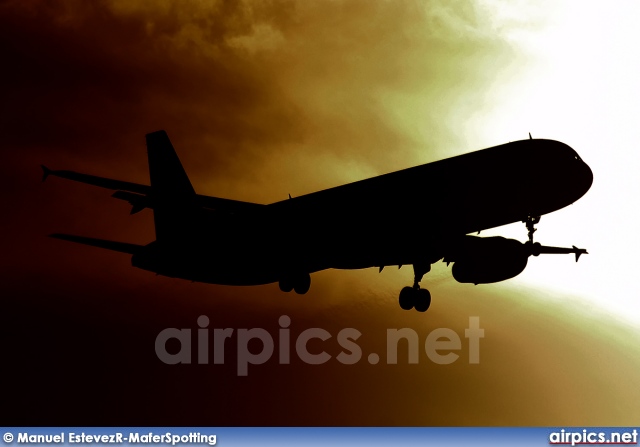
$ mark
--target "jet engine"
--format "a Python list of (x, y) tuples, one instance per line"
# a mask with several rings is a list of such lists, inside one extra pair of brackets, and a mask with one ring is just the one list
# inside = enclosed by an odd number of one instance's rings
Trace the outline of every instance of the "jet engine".
[(503, 281), (519, 275), (526, 267), (530, 251), (524, 244), (516, 240), (499, 237), (480, 238), (480, 237), (467, 236), (458, 248), (452, 259), (447, 257), (444, 261), (453, 260), (452, 274), (455, 280), (461, 283), (485, 284)]

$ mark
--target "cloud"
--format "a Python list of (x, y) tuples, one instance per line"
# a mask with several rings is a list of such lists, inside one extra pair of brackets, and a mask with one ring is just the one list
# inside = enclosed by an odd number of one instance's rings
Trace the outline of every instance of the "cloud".
[[(435, 159), (464, 150), (460, 128), (477, 113), (516, 56), (507, 43), (495, 37), (485, 11), (472, 2), (269, 1), (265, 2), (68, 1), (51, 3), (5, 2), (0, 8), (0, 48), (3, 59), (2, 81), (8, 88), (2, 104), (2, 132), (6, 158), (0, 168), (6, 187), (0, 192), (8, 217), (1, 222), (4, 242), (3, 335), (12, 362), (8, 378), (16, 405), (15, 424), (46, 425), (235, 425), (302, 425), (541, 424), (549, 425), (618, 424), (637, 419), (636, 364), (623, 341), (635, 335), (605, 322), (580, 323), (564, 309), (538, 307), (536, 294), (506, 297), (503, 285), (476, 290), (441, 279), (433, 282), (434, 306), (427, 315), (400, 311), (395, 293), (411, 279), (409, 270), (314, 273), (311, 293), (303, 297), (281, 294), (275, 285), (249, 288), (218, 287), (162, 278), (131, 268), (125, 256), (46, 239), (48, 232), (65, 231), (142, 243), (154, 238), (149, 212), (128, 217), (128, 208), (101, 191), (52, 179), (41, 185), (38, 163), (146, 183), (147, 177), (143, 134), (166, 128), (198, 192), (265, 203)], [(251, 370), (248, 378), (236, 378), (234, 363), (222, 366), (166, 366), (153, 353), (154, 336), (165, 327), (192, 327), (200, 314), (209, 315), (213, 327), (266, 327), (275, 334), (279, 315), (291, 315), (293, 332), (317, 325), (335, 333), (344, 326), (362, 330), (364, 352), (379, 350), (388, 327), (413, 327), (423, 336), (436, 327), (450, 327), (462, 334), (469, 315), (479, 315), (486, 329), (481, 365), (401, 365), (309, 366), (298, 362), (287, 367), (271, 363)], [(101, 405), (78, 403), (91, 396)]]
[[(263, 200), (275, 199), (259, 191), (276, 177), (274, 171), (314, 173), (297, 178), (292, 186), (301, 192), (354, 179), (364, 173), (375, 174), (427, 160), (436, 147), (451, 148), (457, 140), (449, 119), (480, 100), (496, 74), (496, 62), (510, 59), (510, 49), (481, 26), (480, 12), (470, 2), (417, 4), (401, 2), (256, 2), (97, 2), (68, 1), (37, 9), (22, 3), (7, 3), (3, 9), (6, 65), (5, 80), (12, 88), (7, 103), (6, 139), (9, 146), (42, 150), (50, 148), (113, 164), (140, 145), (142, 134), (161, 127), (168, 129), (193, 175), (252, 182), (257, 177), (249, 192)], [(338, 166), (359, 164), (353, 174)], [(314, 172), (314, 162), (319, 161), (325, 172)], [(229, 195), (234, 190), (212, 182)], [(338, 174), (332, 174), (330, 164), (338, 167)]]

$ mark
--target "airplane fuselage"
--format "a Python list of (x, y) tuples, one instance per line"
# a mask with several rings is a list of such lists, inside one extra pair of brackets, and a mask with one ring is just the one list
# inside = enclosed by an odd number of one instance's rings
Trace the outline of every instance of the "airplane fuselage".
[(249, 214), (225, 214), (205, 209), (199, 210), (189, 233), (168, 242), (155, 241), (133, 256), (132, 265), (168, 276), (209, 283), (233, 285), (255, 285), (277, 282), (285, 272), (297, 271), (310, 273), (329, 268), (350, 269), (434, 262), (444, 257), (451, 243), (467, 234), (547, 214), (573, 203), (587, 192), (593, 181), (592, 171), (569, 146), (555, 140), (529, 139), (506, 144), (395, 172), (267, 205)]

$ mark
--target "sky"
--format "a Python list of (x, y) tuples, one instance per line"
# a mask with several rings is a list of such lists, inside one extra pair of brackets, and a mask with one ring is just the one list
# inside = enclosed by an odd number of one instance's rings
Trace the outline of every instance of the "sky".
[[(0, 106), (3, 162), (0, 166), (2, 215), (2, 334), (11, 407), (3, 418), (9, 424), (56, 425), (631, 425), (637, 422), (640, 310), (635, 268), (640, 245), (636, 232), (637, 151), (640, 90), (633, 76), (640, 68), (638, 19), (640, 10), (633, 2), (617, 2), (610, 9), (594, 2), (455, 1), (401, 2), (339, 1), (200, 2), (68, 0), (57, 2), (0, 2), (3, 101)], [(46, 238), (47, 233), (62, 232), (139, 243), (153, 240), (152, 216), (148, 210), (130, 217), (128, 204), (110, 198), (110, 192), (58, 179), (41, 182), (40, 164), (142, 183), (148, 182), (144, 134), (166, 129), (198, 193), (265, 204), (353, 181), (528, 137), (557, 139), (573, 147), (594, 172), (594, 187), (574, 205), (542, 218), (535, 237), (542, 244), (588, 248), (578, 264), (569, 256), (533, 258), (522, 276), (502, 283), (477, 287), (455, 283), (446, 266), (438, 263), (424, 281), (434, 299), (428, 314), (400, 310), (396, 293), (412, 280), (411, 268), (315, 273), (308, 295), (280, 294), (277, 285), (242, 288), (194, 284), (133, 269), (126, 256)], [(280, 365), (273, 361), (250, 369), (248, 377), (237, 377), (233, 354), (224, 365), (164, 365), (153, 353), (156, 334), (168, 327), (196, 329), (199, 315), (208, 315), (211, 328), (264, 328), (276, 335), (280, 315), (290, 316), (292, 335), (317, 326), (334, 334), (351, 327), (361, 330), (363, 353), (382, 352), (387, 328), (413, 328), (423, 341), (433, 329), (444, 327), (463, 335), (471, 316), (478, 316), (485, 332), (478, 366), (467, 363), (464, 343), (459, 362), (436, 366), (423, 355), (418, 365), (355, 364)], [(525, 225), (516, 224), (485, 232), (526, 240)], [(340, 352), (334, 338), (318, 349)], [(426, 211), (433, 191), (426, 191), (422, 206)]]

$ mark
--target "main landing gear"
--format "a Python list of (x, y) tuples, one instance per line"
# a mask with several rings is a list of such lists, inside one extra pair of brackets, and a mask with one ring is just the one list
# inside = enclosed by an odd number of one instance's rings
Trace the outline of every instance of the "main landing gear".
[(299, 273), (297, 274), (292, 274), (284, 276), (279, 282), (279, 286), (281, 291), (286, 292), (290, 292), (294, 289), (297, 294), (306, 294), (310, 288), (311, 280), (309, 273)]
[(421, 289), (419, 283), (422, 279), (424, 275), (430, 271), (430, 264), (414, 264), (414, 283), (412, 287), (404, 287), (401, 291), (399, 297), (399, 303), (401, 308), (405, 310), (410, 310), (414, 307), (417, 312), (423, 312), (427, 311), (431, 303), (431, 293), (426, 289)]

